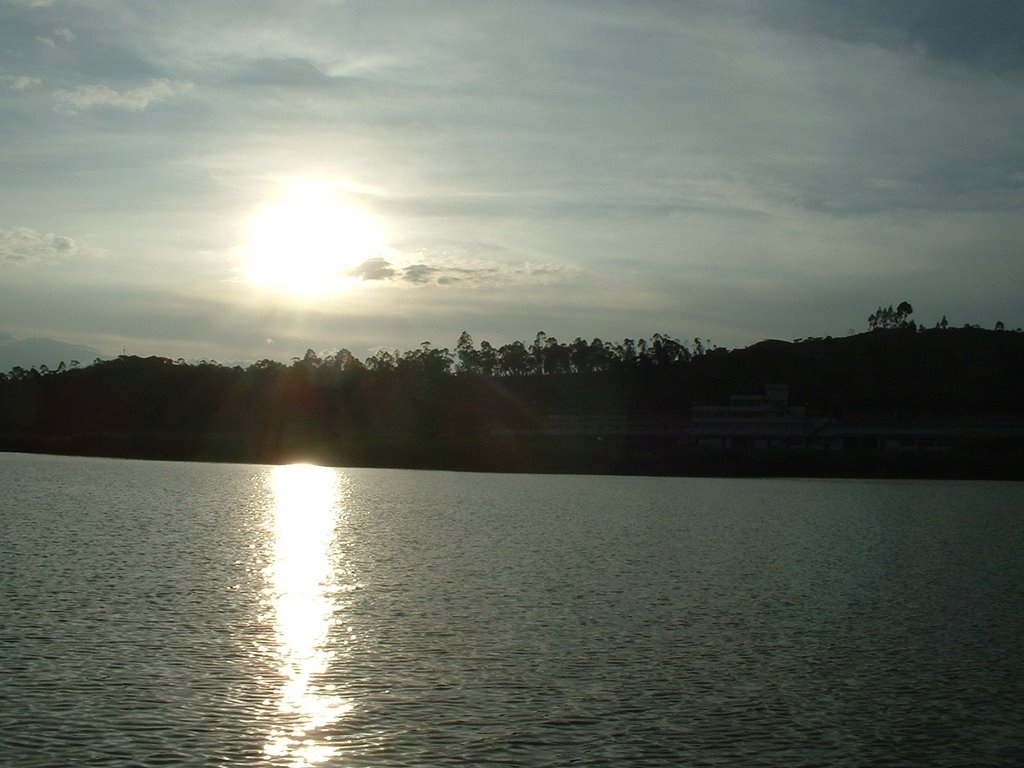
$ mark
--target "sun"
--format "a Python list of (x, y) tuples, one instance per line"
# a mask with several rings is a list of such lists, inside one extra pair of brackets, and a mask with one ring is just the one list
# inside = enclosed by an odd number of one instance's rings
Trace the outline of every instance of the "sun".
[(353, 270), (367, 260), (382, 253), (385, 243), (384, 232), (373, 216), (343, 199), (337, 184), (327, 181), (307, 180), (289, 184), (277, 199), (263, 206), (248, 222), (248, 240), (243, 249), (248, 278), (255, 283), (288, 293), (304, 296), (322, 295), (344, 289), (354, 282)]

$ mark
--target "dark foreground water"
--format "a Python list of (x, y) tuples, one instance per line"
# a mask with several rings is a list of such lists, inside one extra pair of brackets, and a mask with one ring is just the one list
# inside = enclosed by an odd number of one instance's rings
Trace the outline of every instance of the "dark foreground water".
[(118, 461), (0, 454), (0, 765), (566, 766), (825, 765), (1012, 766), (1024, 752), (1024, 485), (999, 483), (757, 480), (492, 475)]

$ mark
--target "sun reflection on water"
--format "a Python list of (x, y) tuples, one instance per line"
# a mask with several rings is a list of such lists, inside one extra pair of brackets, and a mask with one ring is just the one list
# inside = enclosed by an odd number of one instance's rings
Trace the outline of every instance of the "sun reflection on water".
[(337, 472), (328, 468), (301, 464), (274, 467), (269, 478), (274, 501), (271, 521), (274, 544), (273, 559), (267, 570), (268, 583), (265, 592), (271, 602), (281, 675), (277, 717), (264, 748), (265, 757), (294, 766), (313, 766), (331, 759), (339, 751), (321, 731), (343, 717), (353, 707), (324, 679), (335, 653), (330, 640), (337, 594), (345, 588), (338, 584), (331, 554), (341, 497)]

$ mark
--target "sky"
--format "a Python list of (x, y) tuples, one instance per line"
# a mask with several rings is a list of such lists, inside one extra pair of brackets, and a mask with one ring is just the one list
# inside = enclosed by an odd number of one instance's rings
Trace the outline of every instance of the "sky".
[(379, 349), (414, 349), (423, 341), (453, 348), (461, 330), (497, 345), (536, 335), (616, 341), (659, 333), (735, 348), (769, 338), (789, 339), (863, 332), (875, 307), (909, 301), (923, 324), (1024, 325), (1024, 225), (1024, 2), (982, 0), (680, 0), (674, 2), (234, 0), (0, 0), (0, 334), (11, 340), (37, 336), (117, 353), (241, 362), (347, 348), (361, 358)]

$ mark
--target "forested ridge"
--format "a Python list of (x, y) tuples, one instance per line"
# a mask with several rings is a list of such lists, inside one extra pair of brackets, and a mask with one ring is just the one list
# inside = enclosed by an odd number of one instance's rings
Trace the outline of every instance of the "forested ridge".
[[(361, 361), (345, 349), (327, 355), (310, 350), (288, 364), (265, 359), (245, 367), (136, 356), (63, 365), (55, 369), (15, 369), (0, 378), (0, 445), (3, 449), (158, 458), (270, 462), (306, 459), (341, 464), (539, 471), (627, 471), (686, 472), (678, 463), (691, 446), (649, 442), (591, 444), (582, 438), (543, 441), (529, 438), (553, 417), (688, 420), (693, 405), (724, 404), (736, 393), (758, 393), (771, 384), (788, 384), (790, 401), (825, 419), (906, 424), (960, 421), (1018, 423), (1024, 418), (1024, 333), (968, 327), (918, 329), (896, 310), (869, 318), (870, 331), (847, 337), (764, 342), (729, 351), (698, 339), (685, 343), (665, 334), (617, 343), (578, 339), (565, 343), (539, 332), (531, 343), (517, 341), (497, 348), (464, 332), (452, 349), (425, 343), (413, 351), (379, 352)], [(668, 465), (659, 451), (677, 456)]]

